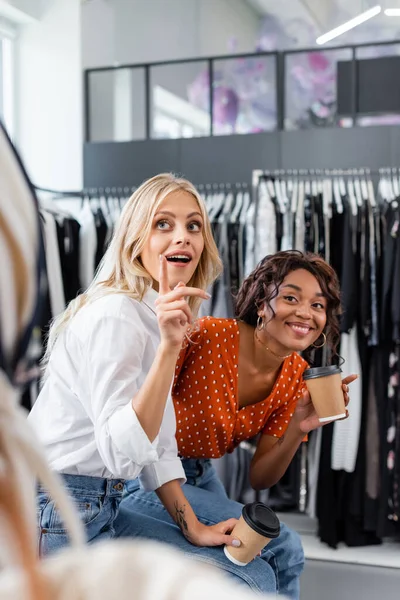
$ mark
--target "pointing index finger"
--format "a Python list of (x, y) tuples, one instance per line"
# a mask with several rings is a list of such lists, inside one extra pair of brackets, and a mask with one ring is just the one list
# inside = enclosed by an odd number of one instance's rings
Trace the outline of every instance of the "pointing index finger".
[(160, 255), (160, 259), (159, 280), (159, 294), (162, 295), (166, 294), (171, 291), (169, 284), (168, 278), (167, 263), (166, 258), (162, 255)]

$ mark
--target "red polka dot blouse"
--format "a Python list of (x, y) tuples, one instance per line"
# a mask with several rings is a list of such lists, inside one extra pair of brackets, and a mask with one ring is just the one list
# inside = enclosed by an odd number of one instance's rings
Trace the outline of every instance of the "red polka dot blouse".
[(187, 458), (215, 458), (223, 456), (227, 452), (232, 452), (239, 443), (260, 433), (281, 438), (286, 429), (304, 385), (302, 377), (303, 371), (307, 368), (307, 364), (295, 351), (284, 361), (281, 372), (269, 396), (262, 401), (255, 404), (238, 409), (238, 378), (239, 328), (236, 320), (206, 317), (199, 320), (196, 330), (190, 337), (190, 341), (181, 351), (178, 359), (173, 389), (173, 398), (177, 422), (176, 436), (180, 456)]

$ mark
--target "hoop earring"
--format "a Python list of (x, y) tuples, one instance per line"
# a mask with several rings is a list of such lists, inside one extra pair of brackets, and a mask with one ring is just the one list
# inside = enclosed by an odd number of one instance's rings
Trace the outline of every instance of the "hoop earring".
[(257, 320), (257, 322), (256, 326), (257, 330), (262, 331), (260, 330), (264, 329), (264, 321), (262, 317), (260, 315)]
[(326, 343), (327, 339), (326, 335), (323, 331), (321, 335), (322, 335), (324, 339), (323, 343), (320, 345), (315, 345), (315, 343), (312, 344), (313, 347), (317, 349), (319, 349), (323, 347)]

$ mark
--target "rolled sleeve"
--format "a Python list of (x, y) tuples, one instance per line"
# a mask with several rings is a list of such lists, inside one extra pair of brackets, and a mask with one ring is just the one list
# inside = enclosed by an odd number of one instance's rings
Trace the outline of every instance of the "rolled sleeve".
[(142, 467), (150, 463), (159, 459), (157, 451), (159, 436), (151, 443), (143, 429), (130, 402), (124, 407), (116, 412), (109, 418), (108, 425), (111, 438), (120, 452), (127, 457), (135, 457), (135, 463)]
[(140, 319), (136, 322), (125, 317), (105, 316), (94, 327), (87, 344), (82, 376), (88, 380), (90, 393), (92, 417), (97, 448), (106, 467), (115, 477), (136, 478), (143, 467), (159, 459), (158, 438), (151, 442), (143, 429), (131, 404), (133, 398), (137, 393), (145, 376), (143, 372), (142, 359), (146, 343), (146, 334), (141, 326)]
[(180, 458), (178, 457), (177, 444), (175, 436), (176, 424), (175, 414), (171, 398), (169, 398), (167, 404), (162, 425), (159, 436), (159, 445), (162, 449), (159, 461), (143, 468), (140, 477), (141, 486), (147, 491), (153, 491), (172, 480), (178, 480), (182, 486), (186, 481), (185, 473)]

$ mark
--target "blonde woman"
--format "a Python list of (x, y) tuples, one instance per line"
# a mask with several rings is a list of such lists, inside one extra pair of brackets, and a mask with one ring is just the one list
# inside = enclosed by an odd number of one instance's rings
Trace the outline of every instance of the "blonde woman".
[[(39, 218), (37, 207), (29, 182), (23, 171), (22, 165), (0, 123), (0, 243), (2, 262), (0, 273), (0, 407), (0, 513), (1, 525), (0, 548), (0, 599), (5, 600), (107, 600), (114, 595), (120, 600), (201, 600), (205, 597), (216, 597), (220, 600), (251, 600), (254, 595), (228, 581), (219, 573), (205, 565), (198, 564), (159, 544), (122, 540), (110, 540), (89, 546), (84, 545), (82, 528), (60, 482), (61, 478), (49, 470), (40, 445), (33, 435), (24, 411), (19, 405), (20, 394), (15, 385), (33, 376), (30, 359), (35, 345), (29, 345), (36, 320), (35, 316), (39, 304), (41, 249)], [(36, 549), (36, 518), (35, 478), (45, 482), (63, 512), (72, 540), (71, 547), (46, 560), (38, 560)], [(157, 578), (154, 577), (154, 563), (157, 563)]]
[[(175, 418), (170, 392), (176, 362), (184, 337), (202, 299), (207, 297), (205, 290), (220, 271), (221, 266), (204, 205), (195, 188), (187, 181), (168, 174), (161, 174), (143, 183), (128, 201), (96, 279), (86, 292), (73, 301), (51, 327), (45, 360), (46, 368), (43, 388), (28, 418), (46, 450), (46, 455), (52, 469), (60, 473), (84, 524), (88, 541), (115, 537), (116, 524), (128, 536), (136, 535), (135, 518), (118, 510), (125, 480), (139, 477), (144, 490), (155, 490), (166, 508), (185, 536), (193, 545), (208, 546), (225, 544), (240, 545), (229, 533), (236, 522), (234, 518), (212, 526), (205, 526), (197, 518), (180, 488), (186, 477), (178, 457), (175, 436)], [(44, 555), (68, 544), (68, 536), (58, 509), (46, 490), (39, 485), (37, 503), (40, 553)]]

